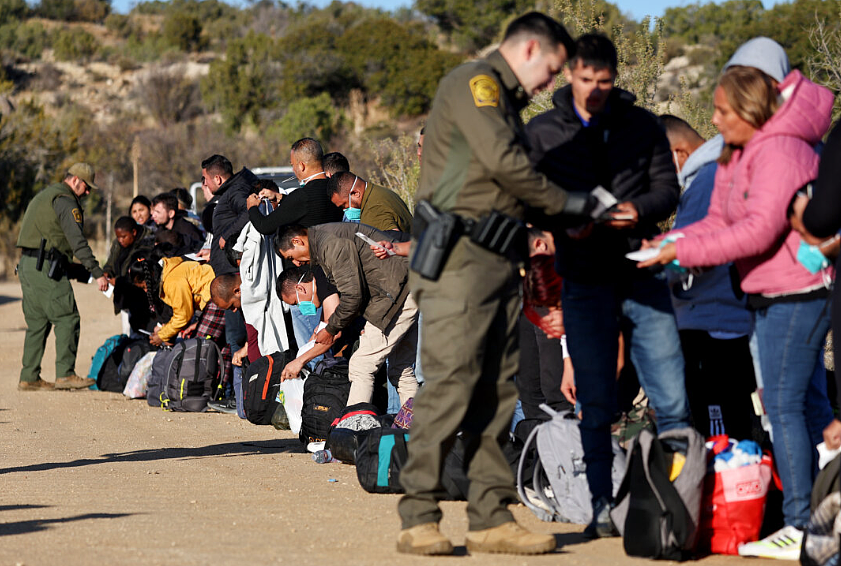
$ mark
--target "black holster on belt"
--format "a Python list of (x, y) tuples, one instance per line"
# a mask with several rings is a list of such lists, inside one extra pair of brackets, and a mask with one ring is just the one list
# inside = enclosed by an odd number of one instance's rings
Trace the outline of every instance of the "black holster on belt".
[(411, 258), (410, 268), (423, 277), (434, 281), (438, 279), (457, 239), (461, 236), (461, 223), (456, 215), (439, 211), (427, 201), (423, 200), (416, 205), (414, 225), (419, 234), (417, 243)]
[(49, 262), (47, 276), (51, 279), (58, 281), (62, 279), (67, 272), (67, 264), (68, 262), (66, 256), (54, 248), (52, 248), (48, 254)]
[(483, 248), (500, 255), (526, 252), (526, 229), (523, 222), (495, 210), (478, 221), (461, 217), (455, 214), (439, 211), (426, 201), (420, 201), (416, 207), (414, 224), (419, 230), (418, 241), (412, 256), (410, 268), (426, 279), (437, 280), (458, 238), (464, 235), (470, 236), (471, 241)]

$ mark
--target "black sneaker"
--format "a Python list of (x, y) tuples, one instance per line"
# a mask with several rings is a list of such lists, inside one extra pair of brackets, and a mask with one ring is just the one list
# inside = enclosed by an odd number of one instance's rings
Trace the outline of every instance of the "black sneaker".
[(218, 401), (212, 401), (207, 403), (208, 409), (222, 413), (231, 414), (237, 414), (236, 401), (234, 398), (230, 398), (230, 399)]

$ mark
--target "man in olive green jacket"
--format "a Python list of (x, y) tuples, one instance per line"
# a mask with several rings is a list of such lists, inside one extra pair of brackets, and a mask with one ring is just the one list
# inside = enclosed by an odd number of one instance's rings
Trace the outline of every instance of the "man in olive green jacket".
[(383, 231), (395, 230), (407, 233), (411, 233), (412, 215), (406, 204), (396, 192), (381, 186), (371, 183), (350, 172), (337, 172), (329, 178), (327, 191), (333, 204), (345, 211), (345, 221), (356, 221)]
[[(547, 553), (555, 548), (555, 538), (527, 531), (516, 523), (506, 504), (517, 499), (513, 475), (502, 452), (517, 399), (513, 377), (519, 366), (517, 326), (522, 258), (497, 253), (464, 234), (458, 238), (438, 280), (424, 279), (413, 271), (409, 283), (423, 316), (421, 356), (425, 382), (414, 402), (414, 415), (408, 460), (399, 477), (405, 492), (398, 505), (403, 527), (396, 546), (400, 552), (416, 554), (451, 554), (454, 546), (439, 531), (442, 463), (460, 430), (467, 447), (466, 472), (471, 482), (467, 510), (470, 528), (464, 541), (469, 552), (529, 554)], [(485, 58), (460, 65), (441, 80), (424, 132), (423, 159), (417, 198), (427, 200), (440, 211), (456, 214), (467, 220), (482, 221), (494, 211), (522, 221), (527, 204), (551, 215), (572, 212), (587, 215), (589, 199), (584, 195), (573, 196), (534, 170), (528, 156), (520, 113), (535, 93), (551, 87), (575, 44), (560, 23), (534, 11), (511, 22), (500, 47)]]
[(330, 283), (337, 287), (341, 300), (325, 326), (315, 337), (317, 343), (331, 346), (341, 331), (361, 315), (367, 321), (357, 349), (351, 357), (349, 364), (349, 378), (352, 384), (347, 406), (372, 400), (375, 373), (388, 358), (388, 379), (397, 386), (401, 404), (415, 395), (418, 386), (413, 367), (417, 345), (417, 308), (408, 289), (408, 263), (406, 257), (394, 257), (382, 262), (375, 256), (368, 244), (356, 235), (357, 230), (375, 241), (397, 241), (400, 236), (394, 232), (381, 232), (369, 226), (355, 223), (331, 223), (312, 227), (290, 226), (281, 228), (275, 240), (277, 253), (297, 265), (308, 264), (320, 266)]
[[(74, 254), (95, 279), (100, 290), (107, 291), (108, 283), (84, 235), (84, 218), (80, 199), (96, 187), (94, 183), (95, 173), (93, 167), (85, 163), (77, 163), (70, 167), (63, 181), (45, 188), (31, 200), (24, 215), (17, 244), (22, 253), (18, 272), (22, 288), (22, 306), (27, 326), (19, 386), (20, 390), (76, 389), (88, 387), (96, 381), (76, 376), (75, 366), (80, 330), (80, 319), (72, 287), (63, 268), (50, 274), (51, 262), (62, 267), (70, 263)], [(55, 326), (56, 358), (56, 384), (41, 380), (40, 373), (44, 348), (51, 326)], [(42, 266), (37, 265), (42, 240), (44, 241), (45, 257)]]

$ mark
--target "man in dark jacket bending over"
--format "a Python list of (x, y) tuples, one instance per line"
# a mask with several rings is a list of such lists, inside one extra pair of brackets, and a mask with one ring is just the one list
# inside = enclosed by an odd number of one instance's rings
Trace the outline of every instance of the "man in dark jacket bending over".
[(552, 180), (563, 183), (568, 190), (588, 192), (601, 185), (620, 201), (601, 221), (577, 227), (555, 223), (556, 268), (565, 279), (562, 294), (567, 342), (575, 372), (578, 401), (582, 404), (583, 418), (580, 426), (589, 486), (593, 497), (594, 518), (586, 533), (592, 536), (606, 536), (613, 533), (608, 514), (612, 502), (610, 425), (616, 409), (616, 365), (620, 326), (631, 328), (630, 354), (641, 383), (656, 412), (659, 432), (689, 426), (689, 413), (684, 384), (684, 362), (665, 277), (638, 269), (624, 254), (640, 248), (641, 240), (659, 233), (656, 223), (668, 218), (679, 200), (679, 188), (667, 138), (653, 114), (634, 105), (635, 96), (615, 87), (617, 57), (614, 45), (604, 36), (589, 33), (577, 39), (575, 56), (569, 60), (566, 75), (570, 84), (557, 91), (553, 98), (555, 108), (532, 120), (527, 127), (533, 163)]
[(398, 233), (382, 232), (366, 225), (351, 223), (331, 223), (307, 228), (299, 225), (283, 227), (279, 230), (275, 243), (277, 253), (297, 265), (308, 264), (321, 266), (330, 283), (336, 287), (341, 297), (340, 303), (330, 317), (325, 328), (318, 332), (315, 339), (318, 344), (332, 345), (340, 331), (349, 325), (361, 314), (367, 321), (357, 349), (351, 357), (349, 365), (349, 378), (352, 384), (347, 406), (372, 400), (375, 373), (387, 358), (389, 379), (397, 387), (401, 404), (414, 396), (418, 386), (413, 367), (416, 356), (418, 327), (417, 323), (418, 309), (408, 289), (408, 258), (395, 256), (383, 262), (375, 256), (368, 243), (355, 235), (358, 231), (376, 241), (397, 241)]

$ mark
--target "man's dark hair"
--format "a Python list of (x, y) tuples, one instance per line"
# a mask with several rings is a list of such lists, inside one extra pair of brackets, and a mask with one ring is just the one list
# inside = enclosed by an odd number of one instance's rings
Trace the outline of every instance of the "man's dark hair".
[(689, 141), (699, 141), (703, 142), (704, 138), (686, 121), (676, 116), (668, 114), (659, 116), (659, 120), (667, 135), (685, 139)]
[(226, 245), (223, 250), (226, 259), (231, 266), (238, 269), (239, 267), (239, 262), (242, 260), (243, 252), (235, 249), (235, 242), (232, 242), (232, 245)]
[(510, 23), (507, 28), (504, 37), (503, 42), (520, 39), (536, 38), (539, 42), (542, 50), (555, 50), (560, 43), (564, 46), (567, 54), (567, 58), (571, 58), (575, 52), (576, 45), (572, 38), (562, 24), (554, 19), (541, 13), (533, 11), (521, 16)]
[(118, 218), (114, 225), (114, 230), (122, 230), (128, 232), (139, 231), (140, 227), (139, 226), (132, 217), (127, 216), (123, 216)]
[(332, 175), (334, 175), (340, 172), (345, 172), (350, 171), (348, 159), (344, 155), (338, 152), (331, 152), (324, 155), (322, 161), (322, 167), (325, 173)]
[(166, 193), (162, 193), (154, 197), (152, 201), (152, 206), (155, 206), (159, 203), (163, 203), (167, 210), (178, 211), (178, 200), (172, 193), (168, 192)]
[(225, 301), (231, 300), (234, 296), (234, 291), (238, 284), (240, 284), (240, 276), (236, 273), (230, 273), (216, 276), (211, 283), (210, 289), (211, 297), (218, 297)]
[(575, 69), (580, 61), (583, 67), (590, 67), (596, 70), (607, 69), (615, 75), (617, 71), (617, 52), (615, 46), (611, 40), (604, 35), (595, 33), (581, 35), (576, 41), (575, 50), (575, 54), (568, 59), (569, 69)]
[(335, 194), (342, 196), (346, 193), (345, 188), (349, 189), (351, 185), (356, 177), (353, 173), (347, 172), (339, 172), (330, 177), (328, 180), (327, 194), (330, 199)]
[(151, 208), (151, 202), (146, 196), (142, 195), (137, 195), (139, 196), (134, 197), (130, 204), (129, 211), (130, 211), (134, 204), (139, 203), (147, 207), (147, 208)]
[(286, 251), (292, 248), (292, 238), (305, 236), (309, 233), (306, 227), (297, 224), (295, 225), (288, 225), (280, 227), (276, 233), (274, 242), (275, 250), (278, 255), (282, 255), (282, 252)]
[(309, 265), (297, 266), (284, 270), (278, 277), (276, 284), (277, 295), (281, 297), (286, 293), (290, 294), (294, 292), (294, 287), (299, 281), (308, 282), (312, 281), (313, 277), (312, 271)]
[(324, 154), (320, 142), (312, 138), (302, 138), (294, 143), (291, 148), (291, 151), (295, 153), (298, 160), (307, 163), (316, 163), (321, 164), (323, 159)]
[(215, 154), (201, 161), (201, 168), (211, 174), (229, 177), (229, 176), (233, 175), (233, 168), (231, 162), (225, 157), (219, 154)]
[(190, 193), (186, 188), (182, 187), (176, 187), (170, 191), (176, 198), (180, 204), (181, 204), (186, 208), (190, 208), (193, 203), (193, 199)]
[(258, 179), (253, 185), (255, 194), (260, 192), (263, 189), (268, 189), (278, 193), (280, 189), (276, 183), (276, 182), (271, 179)]
[[(164, 249), (170, 249), (174, 250), (183, 247), (183, 239), (180, 233), (164, 228), (159, 228), (155, 233), (155, 246)], [(170, 255), (164, 255), (164, 257), (170, 257)]]

